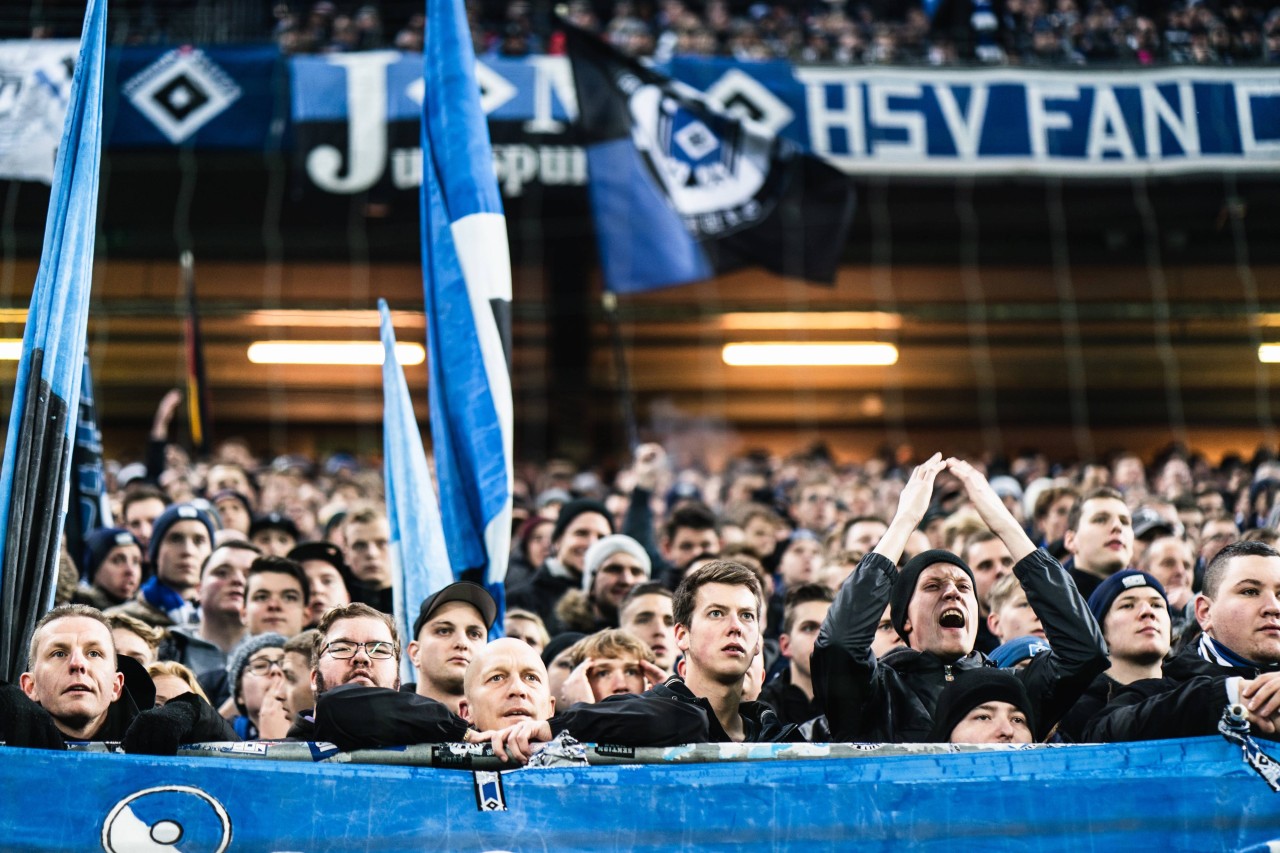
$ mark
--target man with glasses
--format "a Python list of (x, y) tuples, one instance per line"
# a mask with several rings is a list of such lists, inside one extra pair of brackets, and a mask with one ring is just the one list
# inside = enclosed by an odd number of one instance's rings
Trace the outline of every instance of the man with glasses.
[(401, 649), (392, 617), (361, 602), (330, 609), (322, 618), (317, 628), (319, 635), (312, 661), (311, 682), (316, 698), (315, 710), (297, 715), (289, 732), (289, 738), (331, 742), (345, 750), (407, 744), (463, 741), (468, 725), (437, 700), (399, 690)]
[(263, 633), (248, 638), (233, 651), (227, 667), (227, 682), (239, 716), (232, 722), (237, 735), (245, 740), (280, 738), (287, 732), (288, 724), (280, 725), (284, 719), (282, 709), (275, 699), (283, 673), (284, 649), (287, 638), (278, 633)]

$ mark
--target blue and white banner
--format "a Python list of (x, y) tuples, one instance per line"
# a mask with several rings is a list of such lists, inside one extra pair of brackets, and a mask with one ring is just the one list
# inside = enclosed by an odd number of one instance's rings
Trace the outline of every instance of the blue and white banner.
[(26, 323), (0, 477), (0, 678), (12, 682), (25, 667), (27, 646), (36, 621), (52, 606), (79, 407), (94, 256), (101, 151), (102, 105), (107, 0), (92, 0), (88, 5), (54, 172), (42, 252)]
[(490, 637), (502, 637), (506, 572), (510, 547), (513, 492), (513, 402), (510, 378), (510, 325), (511, 273), (505, 218), (492, 167), (492, 154), (476, 81), (469, 23), (462, 0), (433, 0), (427, 4), (421, 139), (423, 154), (423, 181), (420, 195), (432, 439), (446, 541), (454, 573), (478, 572), (499, 607)]
[(80, 43), (74, 40), (40, 40), (36, 41), (0, 41), (0, 179), (33, 181), (48, 184), (52, 182), (58, 144), (61, 137), (70, 96), (72, 76)]
[[(385, 300), (379, 298), (380, 333), (384, 351), (382, 371), (384, 396), (383, 441), (385, 498), (390, 532), (390, 550), (392, 566), (394, 615), (403, 644), (416, 640), (412, 630), (421, 604), (425, 599), (454, 580), (444, 536), (439, 505), (430, 473), (420, 431), (402, 366), (396, 355), (396, 339), (390, 313)], [(406, 683), (415, 679), (412, 662), (406, 653), (401, 660), (401, 678)]]
[(119, 48), (111, 51), (107, 78), (113, 82), (106, 107), (107, 125), (111, 130), (107, 143), (109, 149), (160, 147), (187, 145), (204, 149), (265, 149), (279, 145), (288, 118), (282, 95), (288, 79), (284, 62), (276, 47), (183, 47), (173, 49)]
[[(1034, 69), (933, 69), (801, 66), (785, 62), (743, 63), (725, 59), (680, 58), (653, 69), (697, 90), (729, 113), (748, 118), (852, 174), (1025, 174), (1087, 176), (1188, 173), (1213, 170), (1272, 171), (1280, 164), (1280, 70), (1258, 68), (1133, 70), (1118, 72), (1051, 71)], [(326, 192), (358, 192), (379, 183), (403, 190), (420, 182), (419, 151), (395, 128), (410, 112), (423, 88), (414, 62), (394, 53), (293, 58), (293, 117), (309, 183)], [(504, 196), (518, 196), (526, 184), (579, 185), (586, 179), (581, 149), (564, 129), (577, 115), (571, 72), (564, 57), (541, 57), (525, 60), (484, 59), (475, 65), (481, 100), (496, 138), (494, 164)], [(349, 92), (370, 92), (374, 97), (351, 100)], [(329, 135), (317, 142), (316, 131), (323, 126)]]
[[(159, 758), (95, 753), (10, 750), (0, 762), (0, 785), (6, 793), (0, 816), (3, 837), (27, 850), (346, 851), (571, 851), (770, 850), (782, 853), (848, 849), (875, 853), (968, 850), (997, 853), (1157, 850), (1167, 853), (1260, 850), (1280, 839), (1280, 798), (1240, 758), (1238, 748), (1215, 736), (1193, 740), (952, 754), (800, 760), (768, 759), (771, 745), (755, 745), (764, 760), (717, 763), (533, 768), (501, 773), (499, 789), (505, 810), (481, 811), (480, 776), (467, 770), (343, 763), (309, 764), (252, 757), (261, 744), (238, 744), (245, 758)], [(50, 820), (50, 780), (76, 779), (74, 805)]]
[[(424, 99), (423, 64), (420, 56), (382, 51), (291, 59), (295, 158), (304, 183), (314, 190), (336, 194), (352, 194), (374, 190), (390, 193), (416, 191), (422, 182), (422, 151), (418, 128)], [(571, 72), (565, 58), (544, 56), (525, 59), (488, 59), (474, 64), (480, 106), (487, 118), (492, 139), (493, 165), (501, 192), (508, 198), (520, 197), (529, 185), (582, 187), (586, 179), (585, 154), (573, 141), (571, 122), (576, 113)]]
[[(708, 98), (854, 173), (1123, 175), (1168, 174), (1213, 170), (1270, 171), (1280, 160), (1280, 69), (1250, 67), (1089, 70), (910, 68), (799, 65), (687, 57), (653, 68), (706, 94)], [(190, 145), (200, 149), (266, 149), (292, 141), (310, 188), (345, 195), (378, 186), (410, 193), (421, 183), (421, 155), (416, 124), (425, 92), (420, 56), (386, 51), (285, 58), (273, 47), (121, 48), (109, 50), (104, 114), (108, 149)], [(582, 186), (586, 179), (585, 157), (570, 128), (578, 111), (569, 61), (561, 55), (509, 59), (486, 56), (475, 63), (475, 79), (493, 140), (494, 165), (503, 196), (519, 197), (527, 185)], [(76, 41), (0, 41), (0, 177), (49, 182), (75, 59)]]

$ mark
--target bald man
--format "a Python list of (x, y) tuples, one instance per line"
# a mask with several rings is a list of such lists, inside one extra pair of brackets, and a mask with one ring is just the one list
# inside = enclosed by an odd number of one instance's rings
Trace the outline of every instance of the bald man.
[(490, 642), (472, 659), (464, 677), (464, 698), (460, 707), (461, 715), (476, 729), (465, 737), (468, 742), (489, 741), (500, 760), (526, 763), (535, 751), (534, 744), (549, 741), (567, 731), (580, 742), (635, 746), (666, 746), (707, 741), (708, 725), (706, 711), (698, 706), (627, 694), (608, 697), (597, 703), (578, 703), (556, 715), (546, 668), (538, 654), (527, 644), (511, 637)]

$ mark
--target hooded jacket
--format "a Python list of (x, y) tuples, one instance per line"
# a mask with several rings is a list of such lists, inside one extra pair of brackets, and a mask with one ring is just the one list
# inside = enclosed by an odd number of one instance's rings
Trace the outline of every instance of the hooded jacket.
[[(1234, 676), (1252, 680), (1263, 672), (1258, 668), (1225, 666), (1206, 659), (1199, 654), (1196, 643), (1191, 643), (1164, 663), (1162, 678), (1141, 680), (1115, 688), (1108, 702), (1085, 727), (1084, 739), (1089, 742), (1124, 742), (1178, 738), (1217, 734), (1218, 724), (1229, 701), (1226, 686), (1227, 680)], [(1269, 740), (1280, 740), (1280, 734), (1270, 734), (1255, 730), (1255, 734)]]
[[(939, 692), (958, 670), (992, 665), (977, 651), (948, 663), (932, 654), (908, 648), (896, 649), (877, 660), (870, 649), (880, 619), (887, 605), (898, 570), (891, 560), (872, 551), (863, 558), (853, 576), (843, 585), (824, 622), (814, 650), (811, 664), (816, 698), (825, 710), (834, 741), (873, 742), (928, 742)], [(1017, 671), (1035, 708), (1037, 742), (1045, 740), (1068, 709), (1109, 664), (1105, 642), (1094, 619), (1066, 571), (1044, 551), (1036, 549), (1013, 567), (1032, 608), (1044, 626), (1052, 651), (1035, 657), (1025, 668)]]

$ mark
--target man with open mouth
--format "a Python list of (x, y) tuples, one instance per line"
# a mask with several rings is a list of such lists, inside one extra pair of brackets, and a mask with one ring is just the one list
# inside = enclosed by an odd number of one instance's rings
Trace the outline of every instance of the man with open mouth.
[[(1013, 569), (1045, 631), (1052, 649), (1017, 673), (1034, 707), (1035, 741), (1044, 740), (1090, 682), (1108, 666), (1105, 643), (1093, 617), (1067, 573), (1048, 553), (1037, 549), (982, 474), (966, 462), (936, 454), (913, 471), (888, 530), (842, 588), (827, 615), (815, 647), (811, 665), (816, 696), (825, 709), (834, 741), (926, 742), (930, 739), (939, 692), (962, 670), (989, 666), (984, 654), (974, 651), (979, 613), (973, 573), (959, 556), (938, 548), (914, 556), (900, 571), (897, 566), (909, 536), (929, 509), (935, 479), (945, 468), (958, 478), (983, 522), (1002, 540), (1016, 562)], [(908, 645), (878, 658), (870, 651), (876, 627), (888, 603), (894, 626)]]
[(62, 750), (69, 741), (121, 741), (126, 752), (174, 756), (179, 744), (238, 739), (230, 727), (207, 702), (190, 692), (175, 696), (166, 706), (154, 709), (155, 687), (143, 666), (129, 656), (118, 656), (109, 623), (99, 610), (85, 605), (71, 604), (54, 608), (36, 624), (28, 651), (27, 670), (20, 675), (18, 686), (0, 682), (0, 740), (11, 746)]

